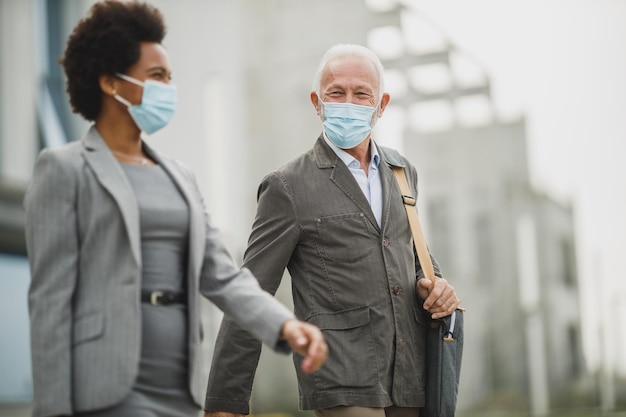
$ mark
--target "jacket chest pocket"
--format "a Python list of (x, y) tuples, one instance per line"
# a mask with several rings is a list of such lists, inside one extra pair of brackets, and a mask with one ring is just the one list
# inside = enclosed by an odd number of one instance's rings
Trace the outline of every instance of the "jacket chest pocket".
[(319, 246), (325, 256), (330, 260), (340, 262), (357, 262), (367, 256), (369, 252), (376, 246), (377, 240), (376, 234), (364, 213), (358, 212), (315, 218)]

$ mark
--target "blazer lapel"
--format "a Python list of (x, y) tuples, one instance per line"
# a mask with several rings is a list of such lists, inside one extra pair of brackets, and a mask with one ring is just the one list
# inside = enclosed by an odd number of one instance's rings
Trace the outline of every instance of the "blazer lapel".
[(393, 177), (393, 173), (389, 165), (383, 160), (379, 165), (381, 177), (383, 200), (383, 206), (381, 222), (381, 228), (385, 230), (389, 215), (390, 211), (390, 203), (394, 197), (400, 198), (399, 192), (396, 189), (393, 182), (396, 179)]
[(330, 180), (363, 212), (368, 220), (377, 231), (381, 230), (377, 222), (369, 203), (349, 169), (339, 158), (326, 143), (321, 134), (314, 147), (318, 165), (319, 168), (333, 168), (330, 176)]
[(180, 191), (187, 203), (189, 210), (189, 246), (188, 250), (189, 254), (188, 272), (191, 272), (190, 277), (195, 277), (199, 276), (202, 265), (204, 252), (204, 244), (206, 232), (205, 227), (206, 222), (204, 209), (202, 205), (198, 203), (198, 199), (193, 197), (199, 193), (194, 188), (193, 180), (185, 176), (175, 162), (167, 159), (161, 159), (157, 153), (144, 143), (144, 149), (148, 155), (158, 162), (170, 177)]
[(116, 202), (119, 208), (125, 223), (133, 255), (138, 265), (142, 265), (141, 259), (140, 238), (139, 209), (134, 192), (131, 186), (118, 163), (95, 127), (93, 125), (82, 140), (85, 148), (84, 157), (87, 163), (93, 171), (97, 179), (104, 188), (109, 192)]

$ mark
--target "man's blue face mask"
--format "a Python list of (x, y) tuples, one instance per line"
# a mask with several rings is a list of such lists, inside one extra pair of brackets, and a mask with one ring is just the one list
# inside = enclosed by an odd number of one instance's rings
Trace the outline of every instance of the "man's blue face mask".
[(164, 127), (169, 123), (174, 114), (177, 101), (177, 90), (175, 85), (171, 85), (151, 80), (147, 80), (143, 82), (124, 74), (117, 73), (116, 76), (122, 79), (143, 87), (142, 98), (140, 105), (134, 105), (119, 95), (115, 94), (114, 98), (127, 106), (131, 116), (139, 128), (148, 134), (151, 134)]
[(338, 147), (342, 149), (350, 149), (360, 144), (370, 133), (375, 121), (373, 118), (374, 113), (378, 108), (380, 103), (375, 107), (357, 105), (350, 103), (344, 103), (324, 102), (317, 96), (324, 108), (322, 113), (324, 131), (330, 140)]

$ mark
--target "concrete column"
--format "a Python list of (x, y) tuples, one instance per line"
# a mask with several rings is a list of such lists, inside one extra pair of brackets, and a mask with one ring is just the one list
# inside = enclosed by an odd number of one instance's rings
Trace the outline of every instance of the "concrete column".
[(1, 0), (0, 5), (0, 177), (10, 181), (23, 182), (29, 181), (38, 146), (36, 111), (37, 85), (38, 87), (35, 38), (36, 40), (36, 2), (32, 0)]
[(524, 214), (518, 221), (517, 229), (518, 273), (520, 289), (520, 302), (525, 318), (525, 330), (526, 346), (529, 380), (530, 406), (532, 416), (547, 416), (549, 412), (549, 388), (547, 372), (545, 348), (544, 325), (540, 307), (541, 293), (541, 287), (539, 271), (537, 240), (534, 220), (530, 214)]

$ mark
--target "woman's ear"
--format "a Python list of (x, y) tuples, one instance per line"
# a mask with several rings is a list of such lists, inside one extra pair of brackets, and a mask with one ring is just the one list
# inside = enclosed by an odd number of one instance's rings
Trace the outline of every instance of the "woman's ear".
[(108, 74), (103, 74), (99, 76), (99, 85), (102, 92), (107, 95), (112, 96), (117, 94), (117, 84), (118, 80), (115, 76)]

